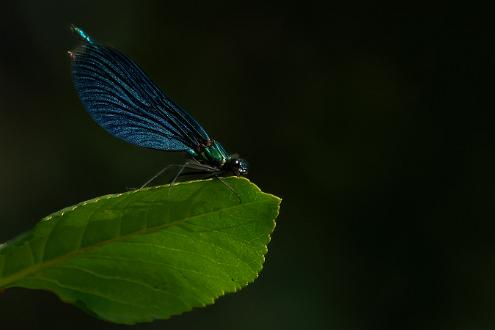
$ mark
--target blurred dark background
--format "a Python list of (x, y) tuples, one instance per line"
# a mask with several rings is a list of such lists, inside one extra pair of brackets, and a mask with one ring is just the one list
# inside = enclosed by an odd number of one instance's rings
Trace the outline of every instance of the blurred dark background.
[[(183, 155), (141, 149), (111, 137), (96, 125), (84, 111), (73, 88), (67, 51), (79, 43), (68, 27), (71, 22), (79, 25), (100, 42), (112, 45), (134, 58), (167, 93), (192, 113), (229, 151), (238, 152), (252, 163), (250, 179), (266, 191), (283, 197), (283, 205), (260, 279), (237, 294), (225, 296), (214, 305), (167, 320), (133, 326), (138, 329), (495, 329), (495, 107), (483, 97), (493, 95), (487, 72), (493, 69), (492, 36), (482, 16), (467, 8), (389, 10), (357, 7), (345, 10), (310, 5), (257, 6), (253, 3), (188, 3), (157, 1), (109, 1), (33, 2), (17, 1), (3, 4), (0, 22), (0, 243), (30, 228), (42, 217), (65, 206), (97, 196), (139, 186), (164, 165), (183, 161)], [(129, 329), (96, 320), (46, 292), (11, 288), (0, 295), (0, 328), (5, 329)]]

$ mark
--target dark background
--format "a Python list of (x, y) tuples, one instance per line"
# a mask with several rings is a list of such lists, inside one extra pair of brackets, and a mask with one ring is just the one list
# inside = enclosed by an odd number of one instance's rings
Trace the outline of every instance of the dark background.
[[(183, 155), (141, 149), (111, 137), (96, 125), (84, 111), (72, 86), (67, 51), (79, 43), (68, 27), (71, 22), (81, 26), (98, 41), (117, 47), (136, 60), (167, 93), (192, 113), (229, 151), (238, 152), (252, 163), (250, 178), (266, 191), (283, 197), (283, 204), (264, 269), (258, 280), (237, 294), (225, 296), (214, 305), (166, 320), (131, 327), (137, 329), (487, 329), (495, 328), (495, 144), (493, 103), (484, 101), (493, 94), (488, 72), (493, 69), (492, 36), (480, 14), (467, 8), (389, 10), (359, 7), (341, 10), (302, 3), (297, 6), (257, 6), (251, 2), (214, 4), (210, 2), (181, 4), (177, 1), (47, 2), (22, 2), (2, 4), (0, 29), (0, 242), (32, 227), (42, 217), (65, 206), (97, 196), (137, 187), (166, 164), (181, 162)], [(96, 320), (46, 292), (11, 288), (0, 295), (0, 329), (130, 329)]]

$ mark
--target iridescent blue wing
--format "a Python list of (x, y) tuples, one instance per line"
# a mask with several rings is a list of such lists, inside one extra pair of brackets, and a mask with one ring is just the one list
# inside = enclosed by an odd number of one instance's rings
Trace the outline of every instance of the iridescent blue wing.
[(72, 72), (74, 84), (79, 96), (87, 111), (95, 121), (111, 134), (130, 143), (143, 147), (169, 151), (186, 151), (193, 154), (198, 146), (205, 144), (209, 139), (208, 135), (198, 122), (163, 93), (131, 59), (117, 50), (97, 44), (86, 34), (78, 28), (74, 27), (74, 31), (83, 39), (84, 43), (70, 53), (72, 60)]

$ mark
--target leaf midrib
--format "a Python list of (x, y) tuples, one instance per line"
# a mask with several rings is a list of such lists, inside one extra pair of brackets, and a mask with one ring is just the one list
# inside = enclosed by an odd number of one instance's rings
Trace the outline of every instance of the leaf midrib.
[[(206, 215), (218, 213), (224, 211), (238, 208), (254, 204), (263, 203), (268, 203), (270, 200), (257, 200), (212, 211), (180, 219), (164, 224), (152, 227), (148, 227), (123, 235), (117, 236), (113, 238), (95, 243), (95, 244), (86, 246), (57, 257), (47, 261), (42, 261), (10, 275), (0, 280), (0, 289), (9, 287), (10, 284), (15, 283), (18, 279), (61, 262), (69, 258), (98, 248), (117, 241), (123, 240), (136, 235), (142, 235), (152, 233), (171, 226), (187, 222), (189, 220), (195, 219)], [(9, 255), (5, 255), (6, 259)], [(87, 226), (89, 222), (85, 224)]]

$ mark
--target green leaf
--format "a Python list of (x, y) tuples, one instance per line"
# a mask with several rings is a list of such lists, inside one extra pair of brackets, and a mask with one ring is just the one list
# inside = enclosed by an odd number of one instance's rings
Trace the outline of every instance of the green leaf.
[(154, 187), (100, 197), (66, 208), (43, 219), (30, 231), (0, 246), (0, 290), (11, 287), (51, 290), (65, 302), (73, 303), (101, 319), (126, 324), (162, 319), (213, 303), (221, 295), (236, 291), (253, 281), (261, 270), (271, 233), (274, 229), (280, 201), (277, 197), (264, 193), (245, 178), (224, 178), (234, 193), (218, 180), (193, 181), (169, 186)]

